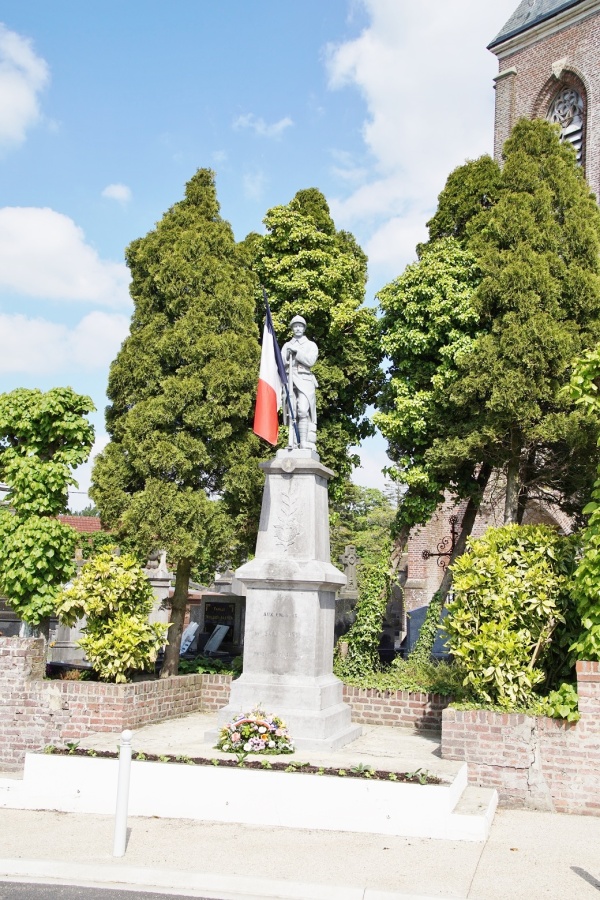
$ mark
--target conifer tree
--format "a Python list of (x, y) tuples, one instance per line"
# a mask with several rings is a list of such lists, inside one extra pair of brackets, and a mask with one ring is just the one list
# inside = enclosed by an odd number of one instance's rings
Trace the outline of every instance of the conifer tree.
[[(560, 448), (582, 419), (561, 387), (568, 383), (573, 359), (600, 337), (600, 212), (570, 145), (559, 141), (557, 128), (543, 121), (520, 120), (505, 144), (500, 196), (474, 230), (468, 245), (478, 258), (483, 277), (474, 297), (481, 332), (461, 361), (463, 376), (453, 389), (452, 401), (460, 411), (482, 408), (482, 421), (472, 434), (477, 436), (481, 454), (495, 467), (503, 466), (507, 479), (504, 521), (516, 522), (525, 503), (529, 483), (539, 479), (548, 468), (548, 453)], [(547, 487), (560, 490), (558, 482)]]
[(132, 275), (131, 292), (135, 307), (129, 334), (110, 369), (106, 422), (111, 441), (97, 459), (94, 470), (92, 496), (105, 523), (127, 536), (141, 555), (159, 547), (167, 550), (169, 562), (176, 567), (176, 580), (163, 676), (176, 673), (190, 577), (193, 570), (208, 578), (219, 560), (252, 547), (256, 526), (251, 516), (259, 495), (258, 442), (250, 429), (258, 369), (259, 347), (254, 305), (254, 281), (236, 245), (230, 225), (220, 217), (213, 172), (201, 168), (186, 185), (185, 198), (170, 208), (152, 231), (131, 243), (125, 256)]
[[(374, 431), (366, 413), (368, 405), (374, 402), (381, 383), (379, 333), (375, 310), (364, 305), (367, 259), (353, 236), (346, 231), (337, 231), (324, 196), (315, 188), (299, 191), (288, 205), (271, 208), (264, 220), (267, 230), (266, 236), (250, 235), (246, 241), (248, 256), (261, 283), (267, 291), (280, 344), (287, 338), (289, 323), (294, 315), (301, 314), (307, 321), (307, 335), (319, 346), (319, 358), (313, 370), (318, 380), (317, 405), (318, 428), (317, 448), (323, 462), (334, 470), (337, 476), (332, 483), (333, 493), (349, 475), (353, 465), (358, 464), (358, 456), (350, 454), (349, 448)], [(260, 300), (257, 307), (261, 321), (263, 313)]]

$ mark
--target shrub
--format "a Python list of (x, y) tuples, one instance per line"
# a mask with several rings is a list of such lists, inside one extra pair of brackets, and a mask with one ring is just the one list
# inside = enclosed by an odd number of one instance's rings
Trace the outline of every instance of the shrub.
[(387, 669), (358, 676), (345, 676), (345, 682), (362, 688), (383, 691), (402, 691), (432, 693), (459, 698), (464, 692), (461, 675), (454, 663), (426, 661), (409, 656), (406, 660), (397, 656)]
[(79, 578), (59, 596), (57, 610), (60, 620), (71, 627), (78, 620), (87, 618), (82, 630), (84, 635), (78, 642), (84, 650), (89, 661), (103, 681), (127, 682), (135, 670), (152, 669), (159, 650), (164, 642), (168, 626), (160, 623), (149, 624), (148, 616), (153, 607), (154, 597), (151, 586), (135, 559), (128, 555), (117, 557), (105, 551), (83, 565)]
[[(345, 680), (349, 677), (355, 678), (368, 675), (380, 669), (379, 646), (389, 589), (389, 546), (386, 542), (378, 559), (374, 563), (360, 566), (358, 574), (359, 588), (359, 598), (356, 608), (356, 619), (347, 633), (341, 637), (336, 649), (334, 661), (334, 673)], [(347, 656), (343, 657), (340, 652), (340, 645), (343, 641), (348, 644)]]
[(575, 652), (578, 659), (596, 661), (600, 661), (600, 477), (595, 483), (592, 495), (593, 499), (584, 509), (584, 513), (589, 514), (588, 523), (583, 533), (583, 553), (576, 570), (573, 582), (572, 592), (580, 618), (580, 633), (571, 648)]
[(572, 638), (573, 612), (569, 602), (569, 581), (574, 567), (575, 547), (573, 539), (559, 536), (556, 531), (546, 526), (507, 525), (500, 528), (490, 528), (482, 538), (469, 541), (467, 551), (454, 565), (454, 598), (448, 605), (449, 614), (445, 622), (450, 641), (450, 648), (468, 695), (473, 700), (509, 708), (527, 706), (537, 685), (553, 686), (552, 681), (564, 674), (565, 660), (557, 660)]

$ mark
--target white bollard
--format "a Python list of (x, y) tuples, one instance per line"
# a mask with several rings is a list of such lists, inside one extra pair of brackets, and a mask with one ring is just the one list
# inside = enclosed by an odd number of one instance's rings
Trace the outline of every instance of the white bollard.
[(118, 778), (114, 833), (113, 856), (120, 857), (125, 855), (127, 836), (127, 823), (130, 777), (132, 752), (131, 742), (133, 734), (130, 730), (124, 730), (121, 735), (119, 757)]

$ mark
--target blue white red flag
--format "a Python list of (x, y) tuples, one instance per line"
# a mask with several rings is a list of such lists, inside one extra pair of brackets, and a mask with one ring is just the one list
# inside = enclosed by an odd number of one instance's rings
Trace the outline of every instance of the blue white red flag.
[(264, 326), (259, 377), (253, 431), (258, 435), (273, 445), (277, 444), (278, 438), (278, 411), (281, 406), (282, 386), (286, 384), (286, 373), (280, 349), (274, 332), (271, 314), (266, 294), (263, 289), (266, 306), (266, 316)]

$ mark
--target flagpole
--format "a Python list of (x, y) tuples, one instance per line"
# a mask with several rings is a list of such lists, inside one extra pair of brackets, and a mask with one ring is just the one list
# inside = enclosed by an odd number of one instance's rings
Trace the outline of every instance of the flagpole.
[(272, 324), (272, 318), (267, 295), (265, 288), (261, 285), (266, 311), (267, 319), (271, 326), (271, 330), (273, 334), (275, 352), (281, 381), (285, 392), (290, 424), (288, 446), (291, 450), (293, 448), (292, 427), (293, 425), (293, 433), (296, 437), (297, 445), (300, 446), (300, 434), (294, 411), (291, 395), (293, 391), (293, 384), (290, 384), (291, 380), (291, 361), (289, 372), (286, 372), (279, 346), (277, 342)]

